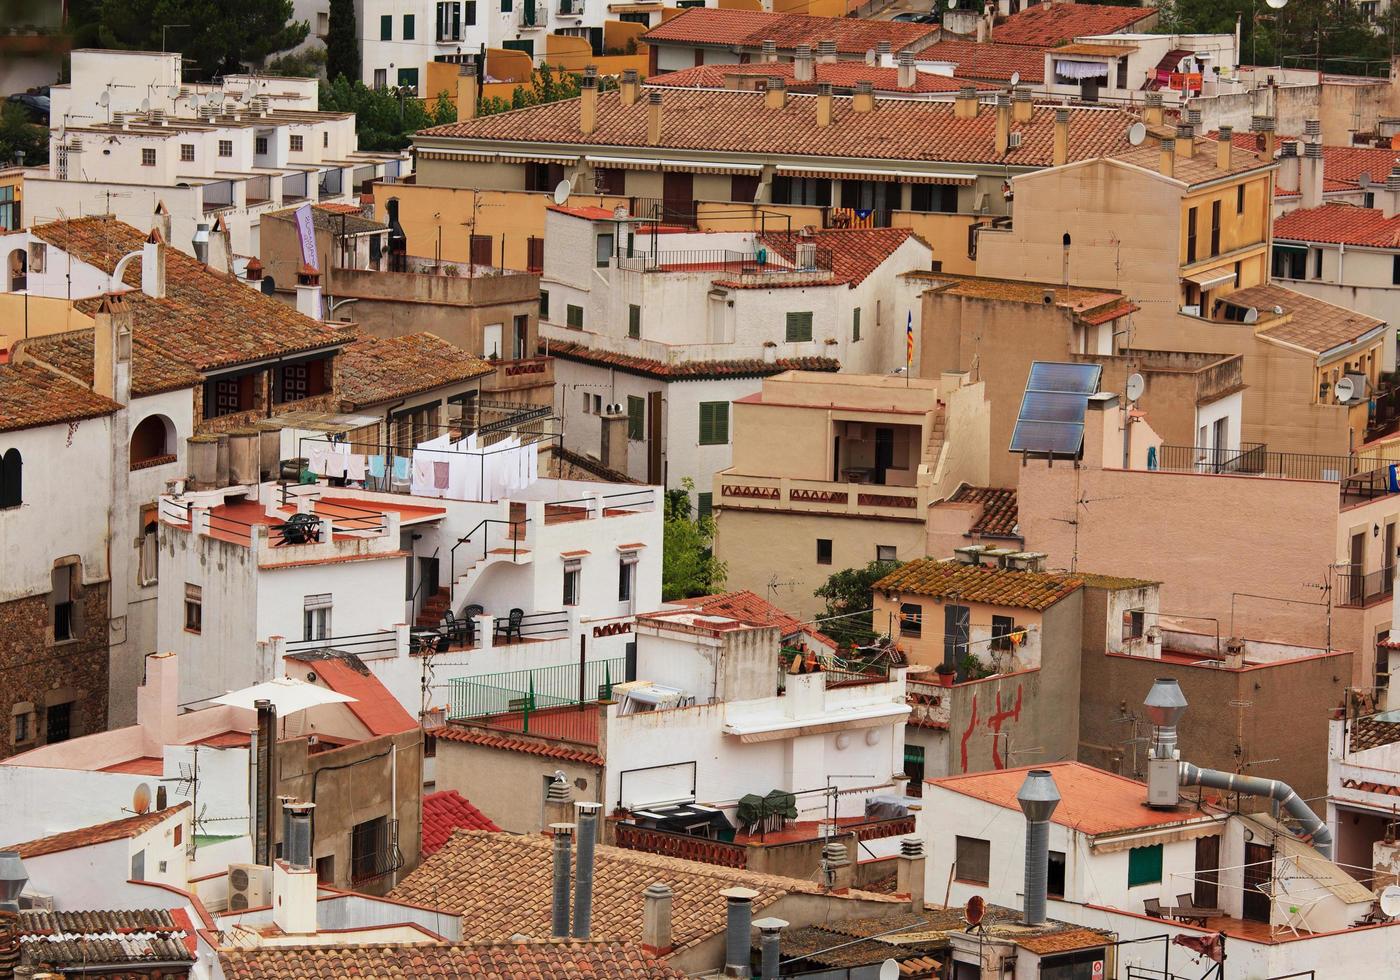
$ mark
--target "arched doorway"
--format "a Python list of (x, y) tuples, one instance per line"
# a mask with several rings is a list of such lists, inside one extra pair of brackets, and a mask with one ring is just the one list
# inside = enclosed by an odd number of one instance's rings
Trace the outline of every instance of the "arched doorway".
[(7, 290), (12, 291), (21, 291), (27, 289), (27, 254), (23, 248), (16, 248), (11, 251), (6, 262), (7, 282)]
[(133, 469), (159, 461), (174, 455), (175, 433), (173, 424), (169, 418), (163, 415), (156, 414), (147, 417), (138, 424), (132, 434), (130, 442), (130, 465)]

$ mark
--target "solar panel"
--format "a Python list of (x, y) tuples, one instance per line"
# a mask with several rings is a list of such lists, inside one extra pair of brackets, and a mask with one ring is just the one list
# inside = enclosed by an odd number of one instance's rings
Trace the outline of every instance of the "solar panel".
[(1018, 422), (1013, 433), (1010, 449), (1014, 452), (1022, 452), (1070, 457), (1077, 457), (1082, 447), (1084, 436), (1084, 427), (1082, 423), (1033, 421), (1022, 420)]
[(1083, 395), (1069, 393), (1028, 391), (1024, 396), (1019, 415), (1021, 420), (1082, 423), (1085, 415), (1086, 399)]
[(1088, 395), (1098, 392), (1102, 368), (1095, 364), (1080, 364), (1036, 361), (1032, 364), (1026, 388), (1027, 391), (1040, 391), (1074, 393)]

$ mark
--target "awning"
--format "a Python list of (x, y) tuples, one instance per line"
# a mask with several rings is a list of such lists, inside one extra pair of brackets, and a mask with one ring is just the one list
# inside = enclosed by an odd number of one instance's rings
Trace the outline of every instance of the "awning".
[(1155, 831), (1149, 829), (1145, 832), (1125, 833), (1091, 838), (1091, 848), (1094, 854), (1119, 852), (1140, 847), (1193, 840), (1200, 838), (1222, 835), (1225, 825), (1223, 820), (1213, 820), (1184, 826), (1179, 825)]
[(488, 151), (467, 151), (444, 149), (424, 149), (419, 151), (419, 157), (423, 159), (449, 160), (471, 162), (531, 163), (536, 162), (570, 164), (576, 163), (579, 159), (577, 155), (567, 155), (544, 153), (518, 154), (505, 154)]
[(645, 2), (635, 3), (623, 2), (619, 3), (611, 3), (607, 6), (610, 12), (619, 13), (652, 12), (658, 12), (665, 9), (663, 3), (649, 3)]
[(1054, 62), (1054, 71), (1056, 75), (1072, 79), (1083, 79), (1099, 77), (1108, 78), (1110, 65), (1106, 62), (1098, 61), (1085, 61), (1056, 58)]
[(721, 163), (702, 161), (674, 160), (650, 158), (637, 158), (586, 156), (585, 160), (598, 168), (651, 171), (678, 171), (707, 174), (756, 174), (762, 171), (762, 164)]
[(881, 170), (850, 168), (792, 167), (779, 165), (776, 172), (785, 176), (824, 179), (848, 179), (861, 180), (876, 179), (897, 180), (904, 183), (922, 183), (964, 186), (972, 186), (977, 177), (963, 174), (938, 173), (898, 170)]
[(1202, 290), (1207, 290), (1235, 281), (1235, 275), (1234, 270), (1214, 269), (1202, 272), (1194, 273), (1183, 276), (1184, 280), (1195, 285)]
[(910, 712), (908, 705), (891, 705), (856, 711), (827, 713), (834, 719), (829, 721), (804, 720), (786, 720), (777, 722), (729, 723), (722, 728), (725, 734), (738, 736), (740, 741), (747, 744), (794, 738), (802, 736), (881, 727), (903, 720)]
[(1051, 53), (1056, 56), (1121, 57), (1139, 51), (1138, 45), (1087, 42), (1085, 43), (1073, 43), (1054, 49)]

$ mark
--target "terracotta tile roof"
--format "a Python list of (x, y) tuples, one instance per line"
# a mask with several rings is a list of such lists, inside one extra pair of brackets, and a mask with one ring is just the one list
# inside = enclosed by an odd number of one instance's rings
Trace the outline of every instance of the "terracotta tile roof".
[(362, 335), (345, 347), (338, 361), (337, 393), (356, 410), (491, 374), (495, 369), (489, 362), (427, 331), (390, 338)]
[[(233, 277), (216, 273), (176, 248), (166, 248), (166, 298), (156, 300), (140, 292), (140, 260), (128, 265), (123, 282), (133, 290), (122, 295), (134, 314), (134, 341), (154, 348), (196, 370), (205, 372), (242, 363), (341, 345), (351, 338), (344, 330), (308, 319), (290, 306), (258, 292)], [(109, 217), (86, 217), (33, 226), (32, 235), (111, 275), (120, 257), (143, 246), (148, 234)], [(92, 316), (102, 302), (100, 296), (76, 302), (77, 310)]]
[(1081, 571), (1075, 571), (1075, 577), (1081, 580), (1082, 584), (1086, 587), (1098, 588), (1112, 591), (1142, 588), (1161, 584), (1160, 581), (1120, 576), (1113, 576)]
[[(360, 208), (353, 205), (343, 204), (318, 204), (311, 207), (313, 224), (316, 229), (337, 234), (357, 234), (367, 232), (382, 232), (388, 230), (388, 225), (364, 217)], [(294, 207), (267, 213), (262, 217), (291, 222), (298, 208)]]
[(1387, 218), (1383, 211), (1342, 203), (1330, 203), (1314, 208), (1293, 210), (1274, 220), (1274, 239), (1391, 248), (1400, 248), (1400, 214)]
[(1125, 300), (1078, 316), (1079, 321), (1091, 326), (1096, 326), (1131, 314), (1140, 310), (1140, 306), (1130, 301)]
[[(768, 108), (763, 92), (670, 89), (663, 96), (661, 148), (764, 156), (837, 157), (935, 163), (983, 163), (1047, 166), (1052, 162), (1055, 107), (1037, 104), (1029, 122), (1012, 124), (1022, 139), (1020, 147), (1001, 155), (995, 152), (995, 111), (984, 111), (972, 118), (956, 118), (952, 102), (901, 98), (876, 98), (874, 111), (855, 112), (848, 97), (834, 97), (831, 126), (814, 126), (816, 96), (791, 95), (783, 108)], [(647, 148), (648, 100), (625, 106), (616, 91), (598, 95), (597, 129), (587, 136), (579, 130), (577, 100), (563, 100), (427, 129), (417, 134), (418, 150), (425, 150), (424, 140), (465, 139), (481, 143), (512, 143)], [(1129, 148), (1126, 132), (1134, 117), (1118, 109), (1070, 108), (1070, 161), (1105, 155)]]
[[(872, 229), (820, 230), (810, 237), (804, 238), (786, 234), (773, 234), (762, 236), (764, 244), (789, 262), (796, 264), (796, 251), (799, 242), (813, 243), (818, 250), (830, 252), (832, 277), (830, 282), (835, 284), (844, 283), (854, 288), (872, 274), (906, 242), (912, 239), (923, 242), (915, 233), (908, 229), (890, 228)], [(793, 289), (812, 285), (811, 283), (793, 283)], [(760, 284), (754, 288), (765, 288)]]
[(1400, 163), (1400, 150), (1387, 147), (1331, 146), (1323, 145), (1324, 178), (1359, 186), (1360, 174), (1366, 173), (1376, 182), (1383, 182), (1394, 167)]
[(322, 653), (307, 651), (286, 657), (307, 665), (330, 690), (356, 699), (344, 705), (374, 736), (392, 735), (418, 728), (418, 723), (358, 657), (351, 654), (329, 651)]
[(766, 377), (790, 370), (835, 372), (841, 368), (839, 362), (831, 358), (817, 357), (779, 358), (770, 363), (760, 358), (713, 361), (682, 361), (669, 363), (615, 352), (595, 350), (582, 344), (556, 341), (541, 341), (541, 353), (565, 359), (608, 366), (627, 373), (664, 380), (695, 381), (725, 378)]
[(964, 484), (949, 498), (951, 503), (982, 503), (982, 512), (969, 530), (975, 534), (999, 537), (1014, 537), (1018, 518), (1017, 493), (1016, 488), (975, 487)]
[[(456, 911), (461, 915), (464, 941), (488, 941), (519, 934), (545, 936), (551, 927), (552, 840), (547, 837), (460, 831), (389, 893), (392, 899)], [(816, 883), (602, 845), (596, 848), (592, 929), (595, 940), (637, 942), (642, 938), (643, 890), (653, 882), (662, 881), (673, 889), (672, 929), (675, 948), (684, 948), (724, 930), (726, 910), (719, 891), (736, 886), (749, 887), (761, 893), (753, 902), (755, 914), (787, 893), (820, 894)], [(875, 902), (886, 898), (856, 891), (852, 896)]]
[[(94, 334), (93, 329), (82, 329), (21, 341), (16, 348), (29, 357), (86, 385), (92, 385)], [(166, 355), (146, 337), (133, 337), (131, 390), (133, 396), (140, 397), (192, 387), (202, 383), (203, 377), (200, 373)]]
[(1400, 722), (1380, 720), (1376, 717), (1358, 718), (1351, 727), (1350, 736), (1350, 747), (1353, 752), (1392, 744), (1400, 740)]
[[(1229, 170), (1223, 170), (1217, 166), (1217, 141), (1198, 136), (1194, 138), (1192, 157), (1185, 157), (1179, 152), (1174, 159), (1173, 178), (1191, 185), (1218, 180), (1224, 177), (1272, 167), (1275, 162), (1262, 160), (1252, 153), (1232, 151)], [(1160, 143), (1157, 139), (1149, 138), (1141, 144), (1118, 149), (1105, 156), (1154, 172), (1159, 172), (1161, 151)]]
[[(1233, 305), (1257, 308), (1261, 314), (1261, 323), (1256, 330), (1257, 335), (1300, 347), (1317, 355), (1353, 342), (1365, 334), (1383, 325), (1382, 321), (1274, 284), (1265, 284), (1235, 291), (1223, 298)], [(1272, 308), (1280, 306), (1291, 319), (1277, 318), (1279, 322), (1265, 321), (1265, 314), (1272, 318)]]
[(932, 596), (956, 596), (962, 601), (1029, 609), (1040, 611), (1048, 608), (1079, 589), (1082, 582), (1069, 574), (1016, 571), (965, 564), (959, 561), (922, 558), (905, 564), (874, 584), (876, 590)]
[(941, 29), (936, 25), (751, 11), (697, 8), (686, 10), (642, 35), (641, 41), (648, 43), (722, 46), (738, 48), (761, 48), (764, 40), (773, 40), (780, 51), (791, 51), (801, 44), (811, 45), (814, 53), (820, 41), (835, 41), (838, 52), (862, 56), (880, 41), (889, 41), (895, 54), (905, 50), (918, 51), (920, 44), (935, 37)]
[(596, 752), (581, 748), (570, 748), (516, 735), (504, 735), (481, 729), (450, 726), (444, 726), (432, 730), (437, 739), (471, 744), (504, 751), (512, 751), (549, 758), (561, 759), (600, 767), (605, 764), (604, 758)]
[(446, 790), (425, 795), (422, 800), (422, 856), (426, 858), (441, 848), (457, 829), (498, 832), (502, 829), (497, 826), (467, 799), (454, 790)]
[(135, 837), (150, 830), (178, 814), (192, 804), (186, 801), (162, 811), (153, 811), (86, 827), (0, 848), (4, 850), (17, 850), (23, 860), (84, 847)]
[(37, 366), (9, 363), (0, 365), (0, 432), (71, 422), (108, 415), (121, 409), (116, 403), (72, 381)]
[(1017, 945), (1039, 955), (1066, 952), (1095, 947), (1112, 942), (1112, 937), (1102, 932), (1085, 928), (1078, 928), (1044, 934), (1016, 940)]
[(1183, 822), (1199, 816), (1190, 811), (1160, 810), (1147, 807), (1145, 784), (1077, 762), (1058, 762), (927, 780), (929, 784), (1019, 812), (1016, 796), (1030, 768), (1050, 770), (1062, 798), (1052, 817), (1052, 821), (1090, 835), (1096, 835)]
[(222, 950), (218, 956), (226, 980), (341, 980), (345, 978), (416, 978), (420, 980), (505, 980), (512, 977), (533, 980), (684, 980), (686, 974), (671, 967), (635, 945), (613, 942), (560, 941), (535, 943), (374, 945), (270, 946)]
[(1042, 48), (994, 43), (978, 43), (974, 41), (947, 38), (919, 51), (917, 61), (955, 63), (954, 78), (961, 79), (1008, 82), (1013, 74), (1018, 74), (1023, 84), (1041, 84), (1044, 79), (1044, 52)]
[(836, 647), (838, 643), (815, 628), (805, 624), (762, 597), (750, 591), (744, 590), (679, 600), (671, 603), (695, 610), (706, 615), (724, 615), (755, 626), (777, 626), (784, 637), (805, 632), (817, 641)]
[(995, 43), (1054, 47), (1079, 37), (1126, 32), (1140, 21), (1158, 16), (1154, 7), (1130, 6), (1115, 6), (1069, 3), (1042, 3), (1012, 15), (994, 25), (992, 36)]
[[(647, 86), (683, 88), (725, 88), (727, 77), (742, 76), (763, 78), (780, 77), (785, 79), (788, 91), (806, 91), (818, 84), (831, 84), (837, 89), (852, 89), (858, 81), (870, 81), (878, 93), (933, 93), (958, 92), (969, 81), (925, 71), (915, 72), (915, 86), (905, 89), (898, 85), (898, 68), (875, 67), (854, 61), (814, 64), (814, 79), (811, 83), (794, 81), (795, 64), (791, 61), (771, 63), (709, 64), (653, 76), (647, 80)], [(983, 91), (998, 91), (999, 87), (986, 82), (974, 86)]]
[(93, 966), (108, 964), (190, 961), (194, 959), (196, 941), (192, 924), (183, 910), (148, 909), (120, 911), (104, 910), (80, 911), (21, 911), (19, 922), (21, 961), (25, 965), (59, 967), (69, 965)]

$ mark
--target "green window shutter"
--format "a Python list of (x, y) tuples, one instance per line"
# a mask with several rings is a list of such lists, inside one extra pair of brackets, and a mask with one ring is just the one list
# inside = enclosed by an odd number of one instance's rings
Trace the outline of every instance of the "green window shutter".
[(403, 17), (403, 40), (415, 40), (415, 15), (406, 13)]
[(627, 399), (628, 433), (628, 439), (635, 441), (640, 441), (644, 440), (645, 424), (645, 400), (641, 397), (629, 395)]
[(549, 292), (546, 290), (541, 290), (539, 304), (539, 318), (547, 320), (549, 316)]
[(857, 342), (861, 340), (861, 309), (858, 307), (853, 310), (853, 320), (852, 341)]
[(640, 321), (641, 309), (639, 305), (631, 304), (629, 306), (628, 337), (632, 339), (640, 339)]
[(812, 321), (813, 315), (811, 311), (802, 311), (800, 312), (787, 312), (786, 317), (786, 342), (792, 343), (797, 342), (808, 342), (812, 340)]
[(1161, 843), (1149, 846), (1134, 848), (1129, 851), (1128, 874), (1128, 887), (1158, 883), (1162, 880), (1163, 848)]
[(713, 509), (713, 494), (709, 492), (698, 493), (697, 519), (702, 520), (711, 516)]
[(699, 404), (699, 445), (728, 445), (728, 424), (729, 402), (704, 402)]
[(566, 312), (567, 313), (566, 324), (570, 329), (583, 329), (584, 312), (582, 307), (574, 304), (568, 304)]
[(512, 12), (513, 8), (513, 4), (512, 0), (501, 0), (501, 12), (506, 13)]
[(392, 15), (382, 15), (380, 18), (380, 39), (384, 41), (392, 40)]

